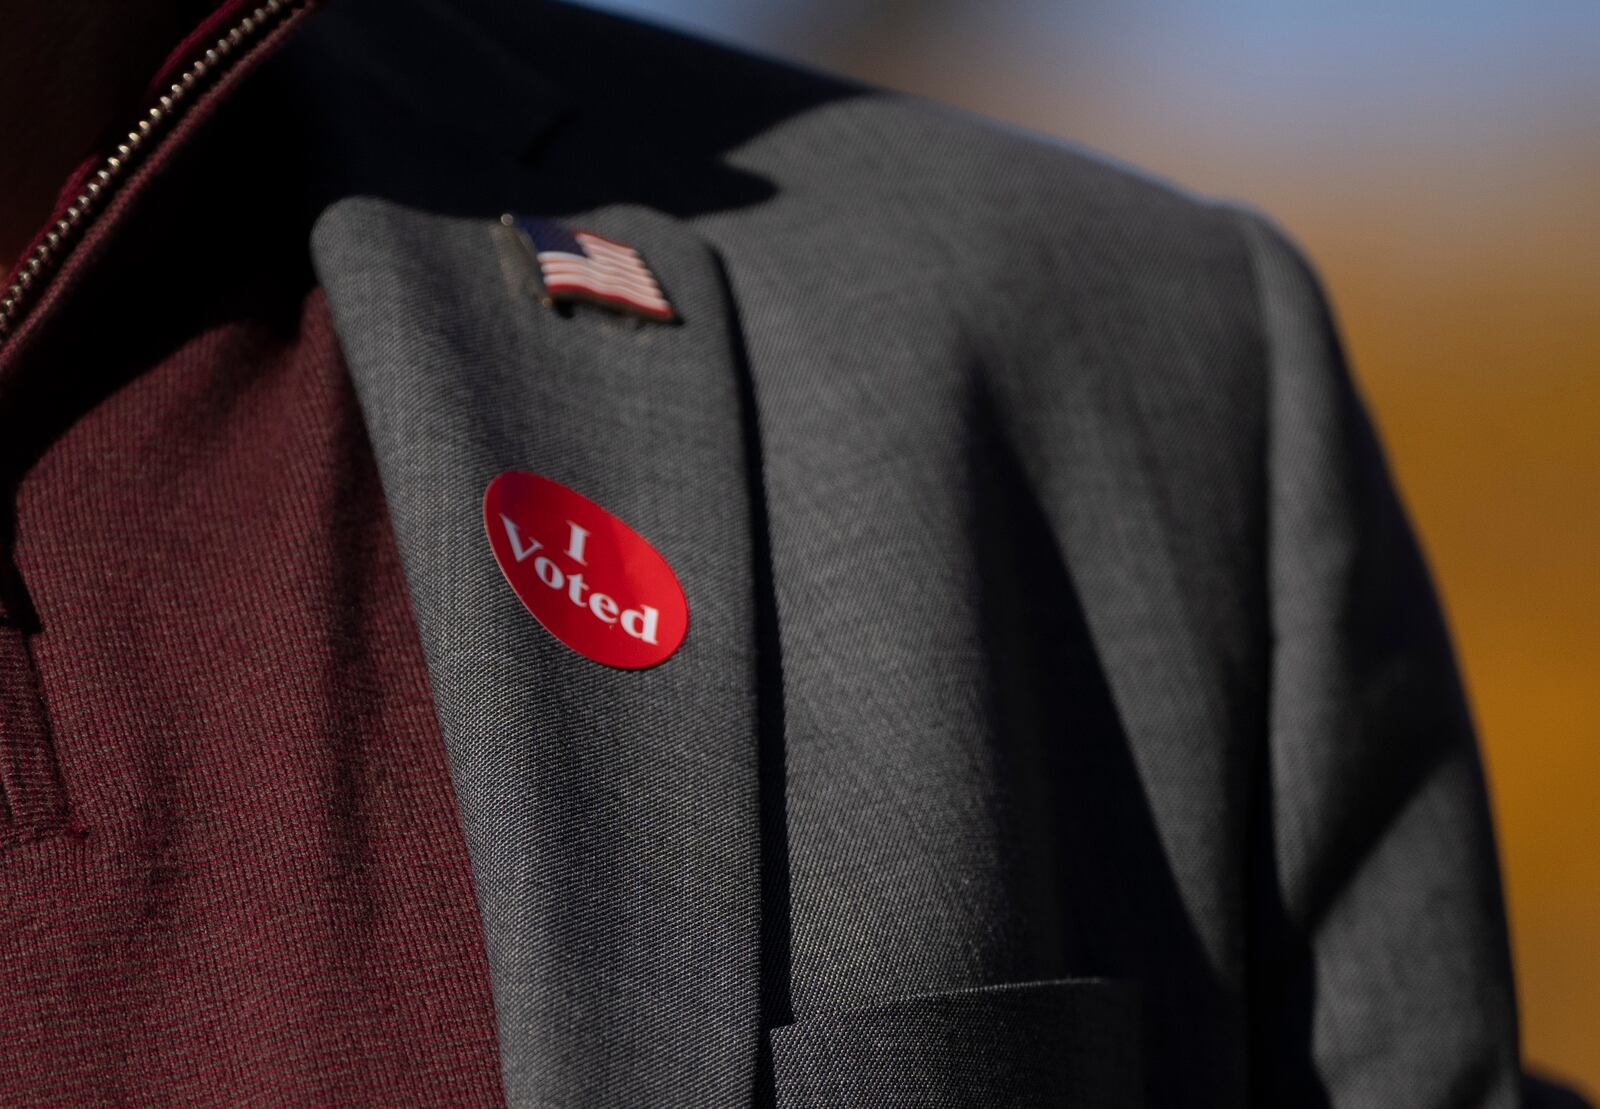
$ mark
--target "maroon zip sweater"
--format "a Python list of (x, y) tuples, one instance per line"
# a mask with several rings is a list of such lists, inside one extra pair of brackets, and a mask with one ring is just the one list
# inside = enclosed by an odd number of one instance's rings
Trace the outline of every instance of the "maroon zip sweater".
[(0, 331), (0, 440), (6, 496), (0, 586), (0, 1104), (261, 1103), (494, 1104), (502, 1101), (492, 1008), (475, 899), (429, 684), (375, 467), (328, 315), (305, 258), (308, 213), (296, 204), (292, 133), (247, 85), (251, 66), (294, 29), (304, 9), (267, 13), (230, 3), (179, 49), (157, 86), (157, 97), (249, 17), (252, 22), (88, 201), (77, 199), (107, 166), (97, 159), (68, 184), (54, 243)]

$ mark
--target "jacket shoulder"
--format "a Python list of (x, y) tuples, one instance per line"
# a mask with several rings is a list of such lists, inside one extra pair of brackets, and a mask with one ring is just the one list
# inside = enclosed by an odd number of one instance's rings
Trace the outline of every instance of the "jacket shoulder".
[[(346, 0), (319, 15), (325, 65), (313, 110), (330, 117), (351, 104), (359, 118), (345, 130), (336, 155), (364, 176), (359, 191), (396, 196), (429, 209), (490, 215), (517, 190), (530, 165), (559, 184), (552, 202), (571, 212), (609, 204), (638, 204), (690, 222), (737, 264), (741, 259), (800, 292), (826, 297), (848, 288), (860, 302), (891, 295), (910, 318), (947, 318), (1015, 353), (1019, 341), (1053, 345), (1028, 363), (1048, 375), (1075, 342), (1133, 328), (1164, 343), (1165, 357), (1140, 362), (1138, 375), (1169, 378), (1189, 366), (1189, 389), (1260, 371), (1259, 254), (1280, 238), (1252, 232), (1262, 221), (1104, 156), (935, 104), (633, 20), (563, 3), (520, 4), (505, 0)], [(405, 111), (405, 127), (371, 122), (373, 97), (351, 91), (359, 80), (378, 87)], [(523, 133), (543, 128), (536, 144)]]

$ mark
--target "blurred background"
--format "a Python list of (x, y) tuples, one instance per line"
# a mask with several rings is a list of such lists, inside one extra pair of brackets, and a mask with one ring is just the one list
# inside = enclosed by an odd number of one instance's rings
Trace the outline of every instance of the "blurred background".
[(803, 0), (757, 5), (739, 0), (602, 0), (598, 4), (945, 102), (1112, 154), (1201, 192), (1244, 199), (1270, 212), (1307, 249), (1326, 281), (1354, 364), (1445, 599), (1479, 724), (1501, 838), (1528, 1062), (1600, 1093), (1600, 107), (1600, 4), (1593, 0), (1344, 0), (1304, 3), (1263, 0)]

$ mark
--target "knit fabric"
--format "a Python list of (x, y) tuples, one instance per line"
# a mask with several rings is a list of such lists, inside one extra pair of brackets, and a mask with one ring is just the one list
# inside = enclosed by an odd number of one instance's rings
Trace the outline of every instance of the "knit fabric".
[(499, 1104), (502, 1099), (479, 923), (432, 697), (374, 463), (324, 303), (304, 265), (305, 226), (268, 177), (229, 174), (276, 136), (243, 107), (225, 135), (206, 135), (129, 206), (124, 226), (55, 308), (25, 357), (4, 364), (4, 439), (15, 504), (15, 562), (35, 619), (0, 621), (0, 775), (7, 801), (0, 841), (0, 1104)]

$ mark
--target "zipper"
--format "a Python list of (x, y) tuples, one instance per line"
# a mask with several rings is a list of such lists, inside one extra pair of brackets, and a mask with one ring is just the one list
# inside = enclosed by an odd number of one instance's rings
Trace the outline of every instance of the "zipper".
[(51, 725), (29, 637), (36, 622), (22, 584), (10, 566), (0, 571), (0, 849), (45, 837), (72, 826), (57, 763)]
[[(15, 332), (67, 258), (162, 137), (222, 74), (238, 64), (275, 28), (314, 0), (261, 0), (259, 5), (232, 23), (175, 76), (110, 154), (100, 160), (73, 200), (27, 251), (0, 297), (0, 347)], [(0, 516), (0, 849), (64, 831), (81, 836), (84, 830), (71, 817), (55, 757), (54, 740), (31, 641), (39, 623), (13, 559), (8, 517)]]
[(250, 52), (250, 48), (294, 10), (305, 6), (310, 0), (267, 0), (233, 24), (180, 73), (107, 157), (101, 161), (82, 189), (15, 269), (11, 283), (0, 296), (0, 343), (13, 332), (48, 284), (50, 278), (134, 168), (170, 126), (217, 76)]

